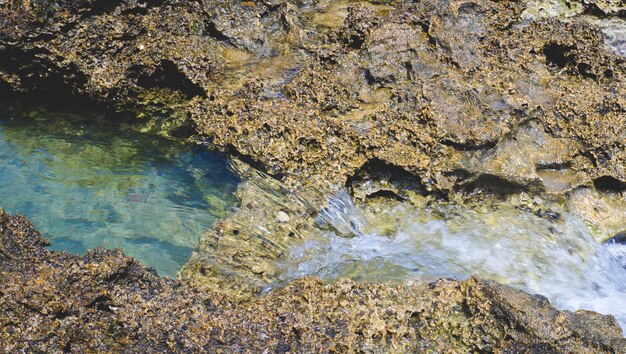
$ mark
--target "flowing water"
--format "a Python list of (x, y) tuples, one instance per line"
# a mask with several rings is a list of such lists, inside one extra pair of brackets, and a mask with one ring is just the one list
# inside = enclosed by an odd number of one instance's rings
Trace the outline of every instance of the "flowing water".
[(42, 110), (12, 111), (2, 107), (0, 114), (0, 206), (8, 212), (24, 214), (51, 240), (52, 249), (74, 253), (82, 253), (93, 247), (122, 248), (126, 254), (136, 258), (162, 275), (174, 276), (196, 246), (199, 235), (219, 218), (234, 204), (233, 193), (238, 183), (237, 177), (228, 170), (228, 161), (220, 154), (159, 137), (142, 134), (102, 119), (92, 113), (51, 112)]
[[(173, 276), (194, 249), (199, 235), (236, 203), (232, 195), (240, 180), (228, 168), (228, 161), (219, 154), (157, 137), (138, 133), (89, 114), (77, 114), (41, 111), (15, 112), (0, 108), (0, 206), (11, 212), (25, 214), (51, 239), (53, 249), (77, 253), (96, 247), (119, 248), (165, 275)], [(571, 310), (586, 309), (614, 315), (626, 329), (626, 245), (604, 244), (598, 240), (611, 235), (600, 235), (565, 204), (546, 201), (539, 202), (553, 211), (536, 212), (505, 202), (470, 207), (448, 203), (427, 203), (420, 207), (390, 200), (357, 204), (344, 192), (337, 195), (320, 214), (317, 221), (319, 232), (290, 248), (278, 262), (280, 274), (277, 286), (303, 275), (316, 275), (328, 281), (345, 276), (363, 281), (400, 283), (414, 279), (431, 279), (439, 277), (466, 278), (471, 275), (478, 275), (546, 296), (558, 307)], [(611, 197), (626, 206), (626, 194)]]
[(442, 204), (419, 208), (402, 203), (369, 207), (356, 205), (345, 192), (338, 195), (317, 220), (324, 231), (317, 237), (306, 240), (292, 249), (280, 266), (282, 270), (281, 283), (305, 275), (317, 275), (328, 281), (344, 276), (364, 281), (404, 282), (410, 279), (444, 277), (464, 279), (471, 275), (478, 275), (546, 296), (560, 309), (587, 309), (614, 315), (626, 329), (626, 245), (601, 243), (594, 237), (591, 229), (574, 214), (565, 210), (560, 213), (547, 212), (537, 213), (504, 204), (471, 208), (456, 205)]

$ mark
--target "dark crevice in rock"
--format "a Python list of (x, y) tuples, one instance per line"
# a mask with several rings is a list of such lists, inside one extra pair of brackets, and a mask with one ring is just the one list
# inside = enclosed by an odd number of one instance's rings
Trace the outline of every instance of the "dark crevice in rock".
[(368, 178), (373, 179), (380, 179), (384, 177), (390, 181), (409, 181), (412, 183), (416, 184), (417, 187), (422, 188), (423, 186), (418, 177), (409, 172), (405, 169), (399, 166), (391, 164), (376, 158), (372, 158), (360, 167), (347, 181), (347, 186), (354, 182), (361, 181)]
[(404, 198), (396, 193), (393, 192), (388, 190), (380, 190), (378, 191), (367, 195), (367, 199), (383, 198), (396, 200), (402, 202), (406, 201), (406, 198)]
[(117, 8), (124, 0), (104, 0), (102, 1), (93, 1), (91, 7), (87, 11), (83, 12), (81, 18), (84, 19), (102, 14), (104, 13), (111, 12)]
[(577, 66), (578, 71), (580, 75), (586, 78), (592, 79), (596, 81), (597, 77), (594, 73), (591, 72), (592, 66), (586, 63), (578, 63)]
[(123, 0), (92, 0), (87, 2), (91, 3), (90, 5), (82, 4), (77, 5), (73, 4), (72, 5), (77, 8), (83, 8), (87, 10), (81, 13), (81, 19), (84, 20), (88, 18), (114, 12), (118, 7), (122, 8), (121, 14), (130, 14), (134, 13), (139, 14), (145, 14), (148, 8), (163, 4), (166, 0), (145, 0), (135, 3)]
[(69, 339), (63, 347), (63, 352), (66, 353), (71, 353), (72, 347), (72, 341), (70, 340)]
[(366, 182), (383, 183), (378, 190), (374, 191), (368, 192), (366, 198), (385, 197), (402, 201), (407, 200), (401, 193), (403, 191), (412, 190), (422, 194), (426, 190), (420, 178), (402, 167), (388, 163), (378, 159), (374, 158), (369, 160), (364, 164), (351, 176), (346, 181), (345, 185), (351, 192), (354, 196), (356, 191), (362, 189)]
[[(3, 91), (0, 87), (0, 102), (13, 106), (43, 106), (49, 109), (61, 109), (70, 106), (74, 109), (87, 109), (91, 111), (103, 111), (107, 109), (106, 105), (83, 94), (74, 92), (63, 84), (63, 80), (52, 80), (44, 86), (41, 86), (27, 95), (25, 95), (21, 92), (9, 91)], [(110, 118), (117, 118), (122, 116), (117, 114), (110, 114)]]
[(546, 45), (543, 50), (546, 60), (547, 64), (561, 68), (564, 68), (566, 65), (574, 63), (573, 57), (570, 53), (572, 49), (572, 47), (562, 45), (554, 43)]
[(431, 24), (429, 21), (417, 21), (416, 24), (421, 29), (423, 33), (427, 36), (429, 44), (434, 48), (438, 47), (439, 41), (431, 34), (430, 30)]
[(113, 311), (110, 307), (109, 305), (112, 301), (111, 297), (105, 295), (101, 295), (96, 298), (87, 305), (85, 306), (88, 308), (96, 309), (100, 311), (108, 312), (112, 313)]
[(478, 144), (469, 142), (461, 143), (453, 141), (448, 139), (440, 140), (441, 145), (449, 146), (459, 151), (467, 151), (486, 150), (494, 148), (497, 144), (497, 141), (490, 141)]
[(0, 97), (7, 98), (11, 99), (15, 94), (15, 93), (10, 85), (4, 81), (0, 79)]
[(570, 161), (566, 161), (566, 162), (542, 163), (538, 163), (535, 167), (537, 171), (564, 170), (568, 169), (572, 167), (572, 162)]
[(583, 15), (588, 15), (603, 18), (607, 17), (607, 14), (594, 3), (585, 3), (584, 5), (585, 11), (584, 9)]
[(182, 72), (178, 68), (175, 63), (169, 60), (163, 60), (155, 70), (149, 75), (142, 75), (138, 78), (137, 83), (140, 86), (146, 88), (165, 88), (181, 92), (188, 98), (192, 98), (196, 96), (206, 97), (205, 91), (199, 86), (193, 82)]
[(285, 3), (281, 3), (273, 4), (269, 2), (264, 2), (263, 5), (265, 6), (265, 10), (261, 13), (261, 18), (265, 18), (271, 15), (277, 11), (282, 7), (284, 7)]
[(423, 325), (421, 322), (420, 317), (420, 313), (418, 312), (414, 312), (409, 316), (408, 321), (409, 326), (410, 326), (417, 329)]
[(54, 317), (57, 319), (61, 320), (68, 317), (72, 315), (72, 312), (70, 311), (63, 310), (58, 312), (57, 312)]
[(232, 45), (233, 44), (230, 38), (224, 34), (224, 33), (217, 29), (217, 28), (214, 22), (210, 21), (208, 22), (207, 22), (205, 26), (206, 34), (212, 38), (216, 40), (221, 42), (225, 42)]
[(618, 18), (622, 18), (626, 17), (626, 10), (620, 9), (622, 10), (615, 9), (608, 11), (610, 12), (605, 12), (602, 8), (597, 5), (597, 3), (587, 1), (583, 1), (584, 9), (581, 15), (593, 16), (602, 19), (608, 19), (617, 17)]
[(600, 149), (596, 148), (596, 149), (585, 151), (580, 154), (586, 157), (590, 160), (594, 167), (605, 166), (611, 162), (612, 158), (612, 154), (608, 151), (604, 149)]
[[(50, 54), (41, 49), (34, 49), (26, 50), (10, 46), (0, 47), (0, 57), (3, 63), (3, 69), (10, 75), (15, 75), (20, 78), (19, 83), (7, 91), (0, 82), (0, 93), (6, 93), (13, 97), (0, 97), (2, 100), (10, 98), (27, 100), (31, 102), (42, 102), (61, 105), (71, 102), (76, 102), (80, 105), (91, 106), (95, 104), (91, 98), (81, 92), (78, 88), (84, 86), (87, 81), (86, 78), (75, 64), (70, 64), (65, 67), (60, 67), (55, 63), (50, 61), (45, 57)], [(24, 96), (21, 91), (27, 91), (28, 95)], [(60, 62), (63, 58), (57, 58)]]
[(430, 23), (425, 21), (419, 21), (415, 23), (420, 27), (423, 33), (430, 37), (429, 32), (430, 27)]
[(626, 245), (626, 230), (625, 230), (616, 234), (612, 237), (605, 241), (606, 244), (619, 244)]
[(411, 63), (411, 62), (406, 61), (404, 64), (406, 71), (406, 79), (410, 81), (413, 77), (413, 67)]
[(597, 190), (605, 192), (619, 192), (626, 191), (626, 182), (621, 181), (611, 176), (603, 176), (595, 179), (593, 183)]
[(595, 110), (595, 111), (603, 116), (605, 116), (613, 110), (613, 108), (609, 106), (603, 105), (599, 105)]
[[(60, 32), (63, 33), (68, 33), (71, 31), (76, 28), (76, 26), (80, 23), (77, 21), (73, 21), (75, 22), (69, 22), (65, 24), (60, 27)], [(54, 38), (53, 34), (52, 36), (51, 34), (49, 39), (50, 39)], [(39, 38), (37, 39), (41, 39), (45, 40), (45, 38)]]
[(470, 306), (466, 300), (460, 304), (460, 309), (464, 316), (469, 319), (473, 317), (473, 312)]
[(559, 213), (551, 210), (545, 209), (546, 210), (542, 209), (537, 210), (529, 207), (520, 206), (516, 206), (515, 209), (518, 210), (530, 213), (540, 218), (551, 221), (558, 221), (562, 220), (562, 215)]
[(459, 168), (458, 168), (449, 172), (443, 173), (443, 176), (454, 179), (455, 180), (460, 184), (472, 178), (473, 177), (473, 173), (465, 169)]
[(468, 193), (483, 192), (490, 193), (503, 196), (513, 194), (529, 191), (529, 186), (522, 185), (492, 174), (480, 174), (478, 177), (471, 181), (461, 185), (461, 190)]
[(373, 77), (370, 70), (368, 69), (364, 69), (363, 71), (362, 69), (362, 74), (369, 86), (376, 84), (377, 82), (376, 78)]
[(349, 46), (349, 48), (354, 49), (361, 49), (364, 43), (364, 39), (359, 36), (355, 35), (351, 35), (348, 42)]
[(134, 7), (127, 9), (123, 10), (122, 13), (124, 15), (146, 15), (148, 12), (148, 7), (146, 6), (137, 6), (139, 7)]
[(258, 170), (267, 174), (273, 178), (277, 180), (284, 180), (285, 176), (278, 167), (269, 168), (263, 163), (255, 159), (249, 155), (244, 154), (239, 151), (234, 145), (230, 144), (224, 149), (220, 149), (224, 152), (238, 159), (252, 167)]
[(115, 272), (107, 277), (105, 280), (108, 283), (114, 283), (120, 281), (122, 281), (130, 277), (131, 275), (133, 265), (133, 261), (128, 261), (125, 265), (121, 267)]
[(598, 167), (598, 160), (596, 157), (594, 152), (590, 151), (585, 151), (581, 152), (581, 155), (585, 157), (590, 161), (594, 168), (597, 167)]

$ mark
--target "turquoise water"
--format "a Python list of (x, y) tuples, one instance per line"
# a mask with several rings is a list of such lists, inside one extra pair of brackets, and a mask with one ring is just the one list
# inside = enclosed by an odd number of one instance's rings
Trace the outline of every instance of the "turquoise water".
[(160, 275), (174, 276), (194, 249), (200, 234), (226, 213), (234, 203), (233, 193), (238, 183), (237, 177), (228, 170), (228, 160), (220, 154), (201, 148), (155, 136), (139, 133), (122, 124), (113, 124), (99, 114), (37, 110), (17, 111), (0, 106), (0, 207), (11, 213), (19, 213), (28, 217), (52, 242), (52, 249), (81, 254), (94, 247), (120, 248), (146, 265), (155, 269)]

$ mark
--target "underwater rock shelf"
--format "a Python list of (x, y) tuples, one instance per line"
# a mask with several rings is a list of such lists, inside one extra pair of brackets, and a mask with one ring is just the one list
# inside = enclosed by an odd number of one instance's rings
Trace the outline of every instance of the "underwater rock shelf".
[(103, 247), (110, 249), (121, 248), (130, 256), (155, 269), (160, 275), (174, 277), (196, 248), (199, 236), (235, 204), (233, 193), (238, 183), (238, 177), (228, 169), (228, 160), (223, 155), (181, 142), (135, 131), (132, 125), (99, 120), (96, 113), (87, 111), (74, 113), (33, 108), (22, 110), (0, 106), (0, 200), (3, 208), (9, 212), (26, 215), (52, 240), (52, 249), (82, 254), (88, 249)]

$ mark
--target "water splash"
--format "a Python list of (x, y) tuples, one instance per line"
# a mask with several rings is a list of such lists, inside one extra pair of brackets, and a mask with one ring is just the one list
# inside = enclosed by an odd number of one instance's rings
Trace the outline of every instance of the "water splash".
[(346, 192), (341, 192), (321, 214), (318, 221), (323, 231), (319, 237), (307, 240), (292, 249), (280, 266), (282, 270), (281, 282), (313, 273), (329, 281), (345, 275), (358, 280), (378, 282), (401, 282), (418, 277), (447, 277), (462, 279), (475, 274), (546, 296), (558, 307), (571, 310), (586, 309), (614, 315), (622, 326), (626, 328), (626, 246), (618, 244), (603, 244), (592, 237), (589, 227), (573, 214), (565, 212), (553, 218), (544, 217), (506, 205), (476, 210), (456, 205), (438, 205), (421, 209), (400, 203), (387, 209), (384, 205), (373, 212), (353, 202)]

